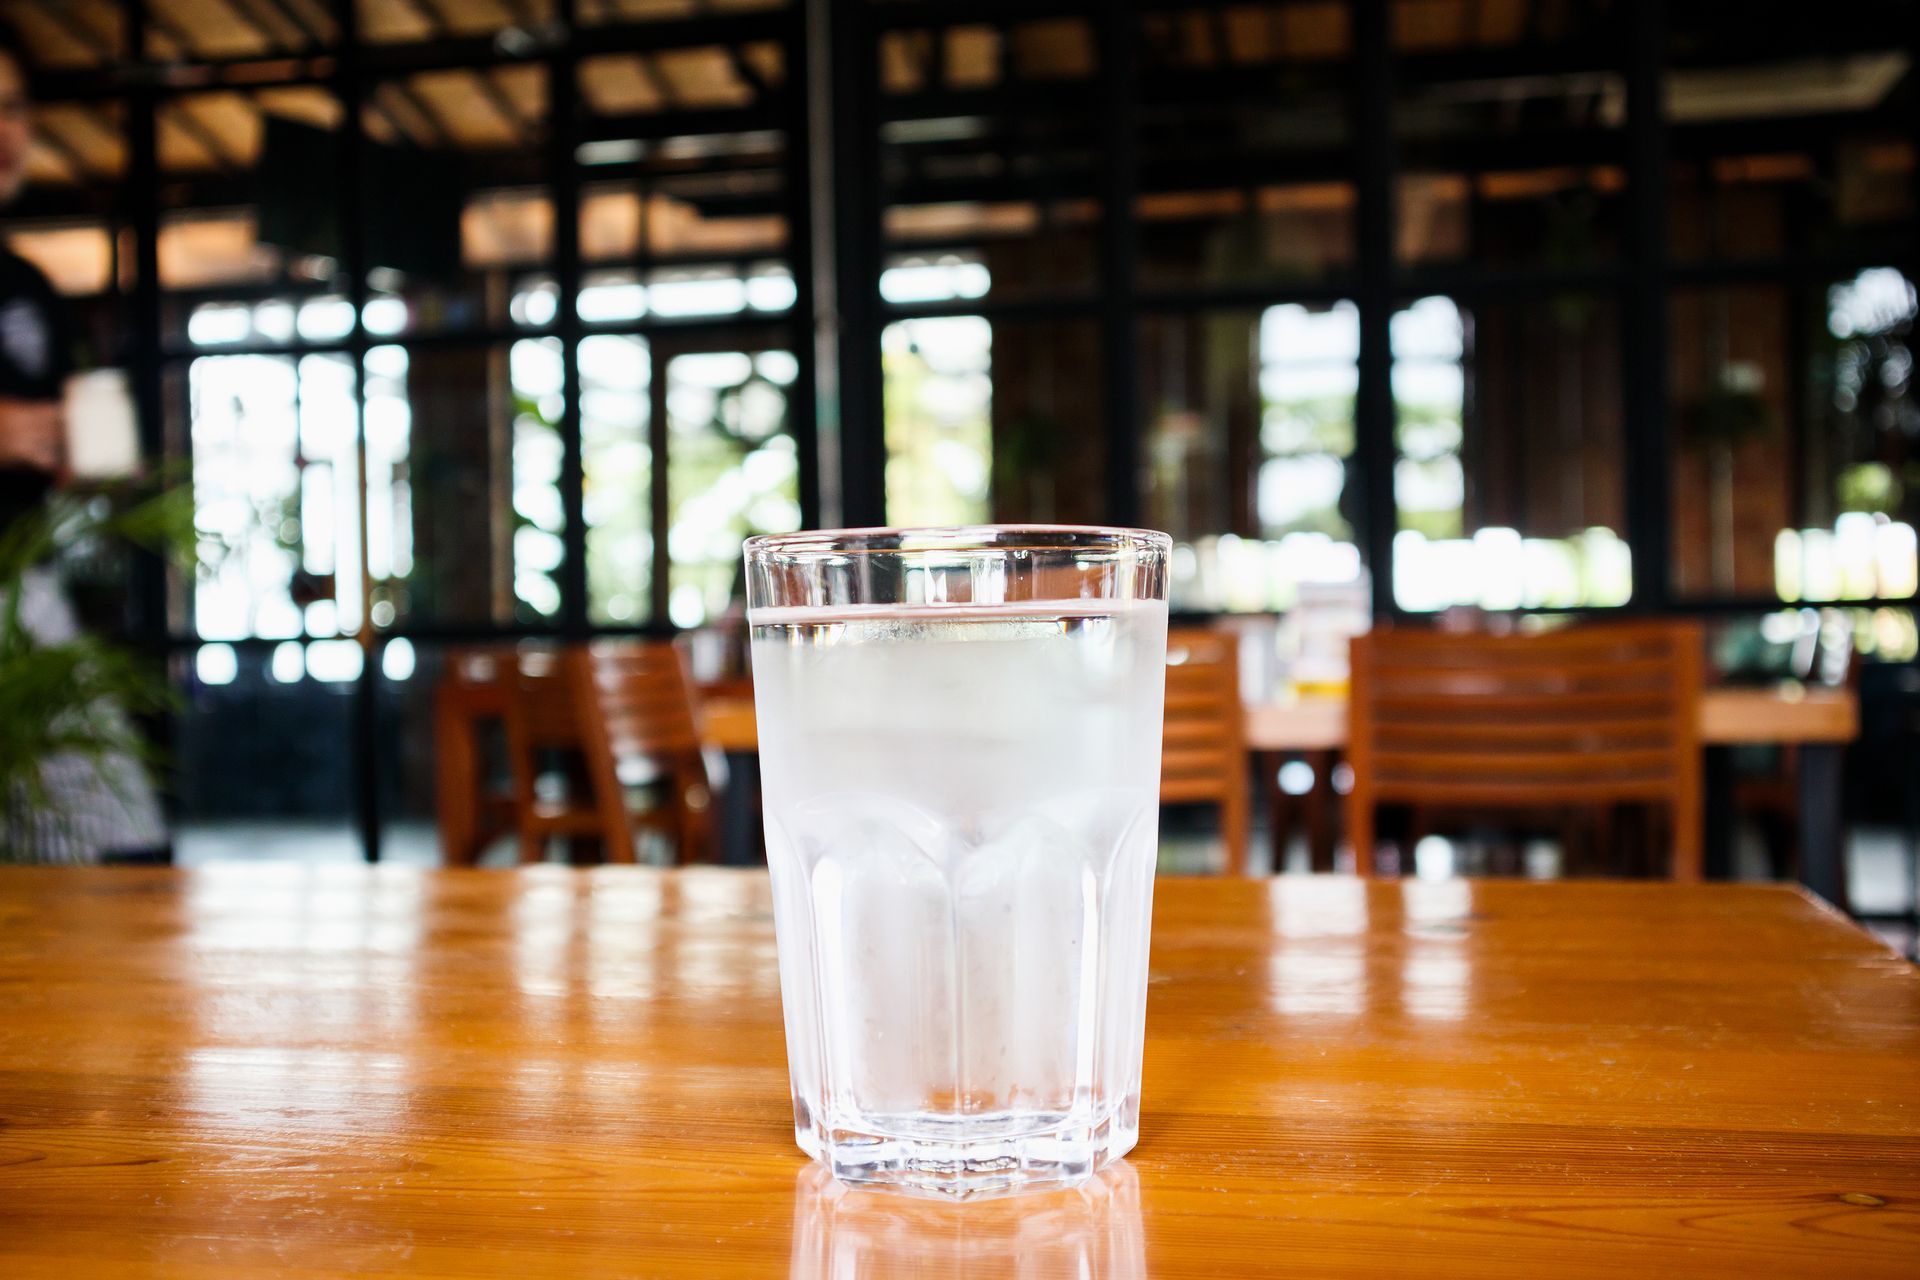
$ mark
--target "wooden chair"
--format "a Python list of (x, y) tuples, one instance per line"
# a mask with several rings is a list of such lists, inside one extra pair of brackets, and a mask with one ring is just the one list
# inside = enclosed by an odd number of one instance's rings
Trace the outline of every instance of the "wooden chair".
[(450, 652), (434, 691), (435, 797), (437, 824), (445, 866), (471, 866), (494, 839), (516, 827), (516, 808), (513, 794), (500, 794), (492, 784), (482, 737), (506, 719), (510, 672), (515, 659), (510, 649), (471, 649)]
[[(521, 861), (541, 861), (548, 841), (555, 836), (597, 840), (607, 861), (634, 862), (637, 829), (665, 829), (681, 862), (706, 858), (711, 851), (710, 795), (700, 743), (692, 689), (681, 656), (670, 643), (596, 645), (523, 658), (516, 671), (508, 715)], [(665, 804), (639, 811), (629, 808), (622, 764), (650, 766), (652, 773), (641, 780), (664, 787)], [(564, 799), (541, 798), (537, 785), (543, 760), (557, 753), (575, 765)]]
[(1670, 877), (1687, 881), (1701, 879), (1703, 852), (1701, 752), (1697, 729), (1703, 646), (1699, 627), (1689, 622), (1575, 626), (1538, 635), (1496, 636), (1385, 629), (1353, 640), (1348, 760), (1355, 778), (1346, 802), (1347, 825), (1360, 874), (1373, 873), (1377, 806), (1386, 803), (1436, 808), (1553, 811), (1583, 808), (1610, 814), (1614, 804), (1661, 806), (1671, 815)]
[(1168, 638), (1161, 795), (1162, 803), (1211, 803), (1219, 806), (1229, 872), (1245, 873), (1250, 820), (1248, 767), (1244, 743), (1244, 713), (1239, 685), (1237, 638), (1230, 634), (1199, 629), (1173, 629)]

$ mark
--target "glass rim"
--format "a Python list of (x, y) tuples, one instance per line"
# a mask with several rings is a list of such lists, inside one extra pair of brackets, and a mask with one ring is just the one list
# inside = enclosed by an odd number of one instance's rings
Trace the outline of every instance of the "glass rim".
[[(1172, 537), (1164, 532), (1139, 527), (1067, 524), (1011, 523), (944, 526), (873, 526), (796, 531), (791, 533), (757, 535), (744, 540), (743, 553), (748, 560), (781, 556), (1036, 551), (1076, 552), (1108, 550), (1171, 554)], [(1026, 546), (1019, 539), (1030, 534), (1037, 542)]]

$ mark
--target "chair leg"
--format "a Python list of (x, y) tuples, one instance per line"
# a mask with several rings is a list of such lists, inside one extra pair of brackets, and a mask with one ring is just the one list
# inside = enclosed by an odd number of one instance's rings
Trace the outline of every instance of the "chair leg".
[(1429, 806), (1416, 804), (1408, 807), (1407, 824), (1401, 863), (1402, 873), (1412, 875), (1418, 872), (1417, 848), (1427, 836), (1434, 834), (1435, 823), (1433, 809)]
[[(704, 765), (694, 762), (682, 766), (676, 775), (676, 792), (678, 800), (679, 856), (683, 863), (720, 861), (715, 855), (714, 820), (715, 797), (706, 776)], [(691, 801), (696, 798), (701, 801), (697, 808)]]
[(523, 822), (518, 831), (518, 854), (519, 862), (524, 865), (538, 864), (546, 860), (546, 834)]
[(1376, 817), (1372, 796), (1356, 782), (1356, 786), (1347, 798), (1346, 811), (1348, 832), (1353, 851), (1355, 873), (1361, 876), (1372, 876), (1375, 869)]
[(1226, 855), (1226, 868), (1229, 875), (1239, 876), (1246, 875), (1250, 834), (1249, 789), (1244, 783), (1240, 786), (1229, 790), (1222, 804), (1222, 829)]
[(1334, 751), (1317, 751), (1307, 757), (1314, 771), (1315, 780), (1306, 802), (1311, 870), (1332, 872), (1335, 868), (1335, 851), (1334, 810), (1339, 800), (1331, 779), (1338, 759)]
[(709, 855), (709, 846), (703, 834), (703, 825), (700, 820), (701, 815), (683, 802), (682, 810), (677, 823), (677, 861), (679, 865), (690, 865), (714, 861)]
[(1671, 807), (1671, 860), (1668, 871), (1672, 880), (1682, 882), (1700, 882), (1703, 878), (1704, 850), (1703, 818), (1697, 790), (1691, 797), (1684, 795)]
[(436, 814), (445, 866), (471, 866), (476, 860), (480, 845), (477, 815), (484, 802), (471, 717), (462, 714), (455, 701), (451, 685), (443, 684), (437, 693), (434, 706), (435, 784)]
[(1279, 786), (1278, 773), (1283, 759), (1276, 753), (1256, 752), (1253, 757), (1261, 782), (1263, 799), (1270, 825), (1270, 871), (1276, 875), (1285, 869), (1289, 839), (1297, 821), (1299, 805)]

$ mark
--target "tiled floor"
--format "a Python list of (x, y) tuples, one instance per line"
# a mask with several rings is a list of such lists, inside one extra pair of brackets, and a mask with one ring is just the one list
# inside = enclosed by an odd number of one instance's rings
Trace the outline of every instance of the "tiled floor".
[[(184, 866), (223, 861), (301, 860), (317, 862), (353, 862), (361, 857), (357, 832), (347, 823), (317, 821), (240, 821), (185, 825), (176, 834), (176, 860)], [(1849, 886), (1853, 909), (1868, 914), (1893, 914), (1912, 909), (1916, 892), (1912, 855), (1901, 831), (1865, 826), (1850, 833)], [(1163, 840), (1160, 869), (1171, 873), (1208, 871), (1220, 864), (1218, 838), (1170, 824)], [(391, 823), (383, 833), (382, 860), (409, 865), (438, 865), (439, 854), (432, 825), (427, 822)], [(1441, 878), (1452, 873), (1459, 850), (1442, 839), (1422, 846), (1417, 859), (1417, 874)], [(1916, 946), (1915, 930), (1908, 924), (1873, 924), (1869, 926), (1898, 950), (1912, 956)], [(1737, 849), (1741, 878), (1763, 879), (1766, 871), (1757, 842), (1747, 840)], [(1558, 853), (1550, 845), (1528, 851), (1529, 873), (1550, 876), (1557, 866)], [(485, 853), (481, 865), (506, 866), (514, 861), (510, 842), (503, 840)], [(1267, 839), (1258, 831), (1253, 842), (1254, 871), (1268, 872)], [(1307, 870), (1305, 845), (1297, 841), (1287, 854), (1287, 871)]]

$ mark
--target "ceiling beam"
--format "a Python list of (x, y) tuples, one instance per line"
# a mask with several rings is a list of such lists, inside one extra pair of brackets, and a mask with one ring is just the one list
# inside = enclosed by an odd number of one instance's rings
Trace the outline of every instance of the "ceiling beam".
[(264, 0), (268, 7), (284, 21), (300, 33), (303, 40), (310, 46), (324, 44), (321, 33), (307, 17), (287, 0)]
[(282, 41), (270, 27), (261, 21), (257, 14), (240, 0), (220, 0), (220, 5), (243, 26), (254, 33), (271, 49), (277, 49), (285, 47)]
[(147, 17), (147, 25), (152, 32), (166, 40), (174, 46), (174, 56), (176, 60), (185, 61), (192, 59), (198, 54), (189, 34), (172, 19), (156, 8), (150, 8)]
[(535, 123), (526, 117), (500, 84), (490, 69), (476, 68), (471, 74), (482, 95), (491, 107), (509, 127), (519, 142), (529, 140), (534, 133)]
[(56, 157), (72, 176), (75, 182), (83, 186), (96, 178), (106, 178), (105, 173), (92, 169), (82, 152), (49, 126), (43, 117), (36, 120), (33, 129), (34, 137)]
[(652, 89), (659, 100), (662, 111), (671, 111), (675, 105), (675, 96), (667, 79), (654, 62), (651, 54), (637, 52), (631, 55), (640, 77)]
[[(363, 104), (366, 110), (376, 115), (385, 122), (393, 134), (395, 143), (402, 144), (410, 144), (414, 142), (411, 132), (377, 91), (365, 96)], [(372, 139), (377, 145), (378, 139)]]
[[(385, 85), (420, 121), (428, 135), (424, 140), (408, 139), (426, 147), (440, 147), (456, 145), (456, 138), (442, 116), (428, 103), (410, 83), (404, 80), (392, 80)], [(390, 113), (386, 116), (390, 123), (399, 124)], [(404, 137), (406, 130), (400, 131)]]
[[(255, 30), (261, 32), (274, 48), (291, 52), (304, 50), (320, 43), (317, 33), (306, 19), (282, 0), (224, 0), (228, 7), (238, 10), (244, 6), (250, 16), (249, 25)], [(282, 32), (291, 29), (292, 39), (285, 36)]]
[(161, 118), (171, 121), (185, 133), (213, 159), (217, 168), (224, 172), (233, 172), (245, 167), (220, 138), (190, 109), (188, 98), (177, 98), (157, 106), (157, 113)]
[(110, 34), (104, 33), (83, 19), (73, 6), (61, 0), (38, 0), (33, 9), (104, 63), (111, 64), (118, 60), (119, 53)]
[[(518, 141), (529, 137), (529, 127), (514, 104), (485, 68), (475, 68), (471, 77), (492, 109), (506, 122)], [(404, 99), (431, 127), (438, 136), (437, 143), (457, 146), (457, 138), (445, 120), (407, 82), (394, 81), (396, 90)], [(430, 39), (444, 39), (452, 33), (445, 12), (432, 0), (400, 0), (401, 4), (426, 22)]]
[(445, 37), (449, 32), (446, 16), (436, 5), (427, 0), (399, 0), (399, 4), (413, 13), (427, 24), (430, 38), (437, 39)]
[(764, 76), (745, 56), (743, 47), (736, 44), (728, 44), (725, 50), (735, 72), (748, 86), (752, 94), (754, 103), (758, 103), (769, 94), (770, 88)]

